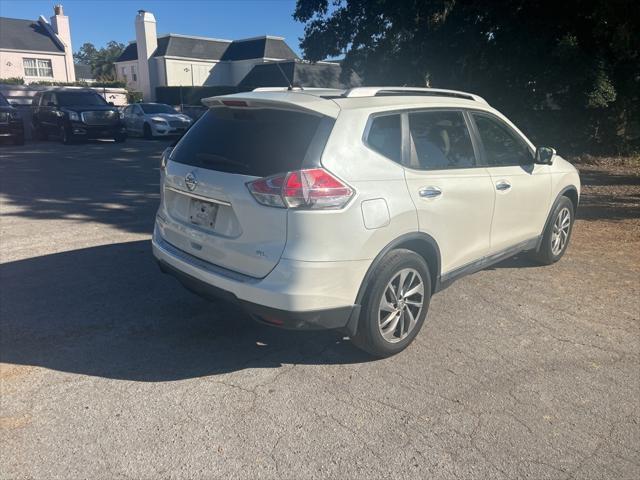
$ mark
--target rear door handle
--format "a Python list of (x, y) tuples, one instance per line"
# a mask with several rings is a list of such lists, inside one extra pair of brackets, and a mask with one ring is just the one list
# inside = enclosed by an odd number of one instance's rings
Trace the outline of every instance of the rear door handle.
[(419, 192), (420, 197), (425, 198), (436, 198), (442, 195), (442, 192), (440, 188), (434, 186), (431, 186), (420, 189)]
[(512, 186), (511, 184), (505, 181), (501, 181), (496, 184), (496, 189), (499, 191), (505, 191), (509, 190)]

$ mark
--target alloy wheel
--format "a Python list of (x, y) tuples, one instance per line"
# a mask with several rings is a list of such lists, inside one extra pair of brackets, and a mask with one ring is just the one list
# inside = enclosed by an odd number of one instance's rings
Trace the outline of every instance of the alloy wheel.
[(564, 207), (559, 212), (554, 223), (551, 239), (551, 252), (556, 256), (562, 252), (566, 245), (568, 240), (571, 223), (571, 214), (569, 208)]
[(379, 304), (378, 321), (379, 330), (383, 338), (390, 343), (396, 343), (407, 337), (415, 327), (422, 311), (424, 300), (424, 282), (420, 274), (414, 268), (404, 268), (395, 274), (386, 286)]

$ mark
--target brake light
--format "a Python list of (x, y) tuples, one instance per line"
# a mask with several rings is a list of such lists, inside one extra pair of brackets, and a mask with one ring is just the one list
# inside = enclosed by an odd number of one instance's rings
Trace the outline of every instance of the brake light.
[(257, 201), (264, 205), (276, 207), (296, 209), (338, 209), (344, 206), (353, 195), (354, 190), (322, 168), (314, 168), (294, 171), (261, 179), (247, 183), (247, 187)]
[(223, 100), (222, 102), (225, 106), (234, 107), (247, 107), (248, 105), (246, 101), (238, 100)]

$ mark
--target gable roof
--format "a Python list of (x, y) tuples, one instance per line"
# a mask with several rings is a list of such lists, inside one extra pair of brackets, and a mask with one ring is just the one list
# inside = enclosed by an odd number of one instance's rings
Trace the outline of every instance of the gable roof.
[(222, 57), (222, 60), (240, 60), (260, 58), (286, 59), (293, 60), (299, 58), (286, 43), (282, 37), (275, 37), (265, 36), (255, 38), (233, 41), (229, 46)]
[[(362, 82), (357, 74), (351, 73), (347, 82), (342, 82), (341, 77), (342, 69), (339, 64), (331, 63), (303, 63), (299, 61), (290, 61), (288, 62), (275, 62), (256, 65), (251, 70), (242, 80), (238, 86), (242, 88), (252, 89), (258, 87), (287, 87), (289, 83), (294, 86), (321, 88), (335, 88), (339, 89), (360, 86)], [(288, 78), (284, 78), (283, 73)]]
[(49, 52), (60, 53), (64, 52), (63, 48), (55, 41), (45, 27), (37, 21), (0, 17), (0, 48), (16, 50), (25, 50)]

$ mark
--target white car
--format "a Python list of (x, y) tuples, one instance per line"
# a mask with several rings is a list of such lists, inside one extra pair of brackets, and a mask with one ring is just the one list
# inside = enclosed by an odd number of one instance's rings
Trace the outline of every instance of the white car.
[(147, 138), (172, 136), (181, 135), (191, 126), (192, 120), (189, 116), (179, 113), (170, 106), (165, 104), (157, 103), (139, 103), (129, 105), (124, 109), (122, 117), (127, 131), (130, 135), (139, 135)]
[(363, 87), (346, 90), (259, 89), (255, 91), (206, 99), (209, 109), (179, 142), (162, 156), (161, 200), (153, 235), (153, 251), (163, 271), (176, 276), (186, 287), (204, 296), (235, 301), (259, 321), (287, 328), (343, 329), (358, 346), (376, 356), (387, 356), (403, 350), (415, 338), (424, 323), (431, 295), (450, 285), (454, 280), (524, 251), (545, 265), (559, 260), (567, 250), (580, 192), (579, 172), (550, 148), (534, 146), (511, 122), (477, 95), (445, 90), (389, 87)]

